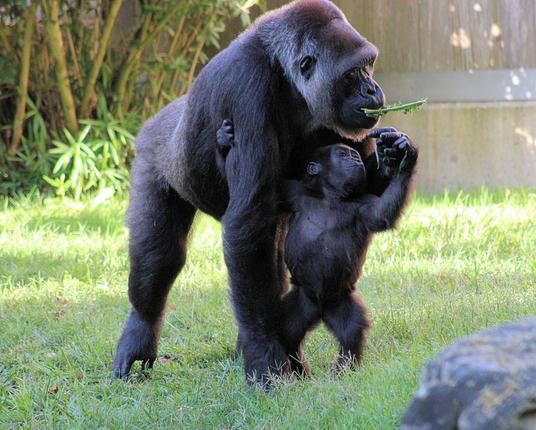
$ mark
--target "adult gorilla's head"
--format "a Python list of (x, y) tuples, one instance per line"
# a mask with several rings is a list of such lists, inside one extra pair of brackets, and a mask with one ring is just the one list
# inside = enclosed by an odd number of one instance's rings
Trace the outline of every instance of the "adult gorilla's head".
[(377, 48), (359, 34), (348, 22), (343, 14), (337, 7), (327, 0), (297, 0), (278, 11), (277, 18), (266, 15), (267, 35), (273, 59), (281, 65), (287, 78), (304, 98), (315, 123), (330, 128), (347, 137), (359, 137), (365, 129), (370, 129), (377, 123), (376, 119), (367, 117), (360, 108), (378, 108), (384, 105), (384, 94), (372, 77), (374, 63), (378, 53)]

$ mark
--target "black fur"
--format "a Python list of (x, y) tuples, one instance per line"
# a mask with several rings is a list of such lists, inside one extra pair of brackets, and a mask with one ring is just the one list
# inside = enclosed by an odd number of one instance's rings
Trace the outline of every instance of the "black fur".
[[(322, 320), (340, 342), (340, 352), (336, 367), (352, 366), (358, 363), (361, 357), (365, 340), (365, 332), (369, 325), (365, 307), (355, 289), (373, 233), (392, 229), (399, 218), (407, 201), (418, 154), (417, 149), (408, 137), (392, 128), (374, 129), (369, 135), (378, 139), (381, 163), (393, 164), (390, 159), (394, 155), (403, 155), (394, 177), (381, 197), (366, 192), (367, 186), (366, 171), (358, 152), (346, 145), (338, 144), (320, 148), (316, 150), (301, 180), (286, 181), (282, 194), (284, 198), (283, 204), (293, 214), (289, 225), (285, 249), (285, 261), (292, 277), (292, 290), (283, 296), (284, 324), (282, 339), (289, 355), (292, 369), (299, 374), (310, 374), (309, 368), (303, 357), (301, 345), (308, 331)], [(225, 120), (217, 135), (221, 158), (224, 166), (226, 156), (233, 154), (234, 134), (232, 121)]]
[[(171, 103), (144, 125), (137, 138), (129, 211), (130, 255), (129, 297), (133, 307), (117, 347), (114, 368), (116, 377), (126, 376), (135, 360), (151, 363), (155, 359), (166, 299), (170, 287), (185, 261), (188, 232), (197, 209), (221, 220), (223, 227), (224, 256), (228, 270), (232, 301), (243, 347), (246, 374), (255, 381), (264, 383), (269, 372), (280, 373), (288, 369), (288, 356), (281, 339), (281, 316), (280, 295), (288, 289), (282, 255), (285, 232), (285, 219), (278, 207), (278, 188), (284, 177), (292, 177), (317, 146), (338, 142), (345, 139), (375, 166), (371, 143), (365, 132), (377, 123), (359, 110), (363, 107), (380, 107), (383, 103), (383, 93), (370, 76), (377, 49), (351, 27), (340, 10), (328, 0), (300, 0), (264, 15), (204, 67), (187, 95)], [(228, 155), (225, 175), (219, 167), (216, 148), (216, 133), (224, 118), (232, 118), (237, 130), (235, 150)], [(390, 177), (386, 170), (374, 170), (374, 176), (368, 179), (373, 191), (380, 194)], [(303, 61), (308, 55), (312, 60)]]

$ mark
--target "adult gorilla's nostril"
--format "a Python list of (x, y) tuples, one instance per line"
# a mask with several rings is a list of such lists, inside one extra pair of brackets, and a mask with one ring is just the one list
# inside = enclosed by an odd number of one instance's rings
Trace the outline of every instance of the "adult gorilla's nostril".
[(384, 106), (385, 102), (385, 96), (380, 86), (376, 84), (374, 90), (375, 90), (374, 97), (376, 101), (377, 99), (378, 108), (380, 108)]
[(367, 108), (377, 109), (383, 107), (384, 103), (384, 97), (383, 92), (379, 86), (374, 82), (366, 82), (360, 87), (360, 92), (363, 97), (367, 99)]
[(373, 96), (376, 94), (376, 90), (375, 86), (369, 83), (362, 83), (361, 85), (360, 92), (363, 97), (368, 97)]

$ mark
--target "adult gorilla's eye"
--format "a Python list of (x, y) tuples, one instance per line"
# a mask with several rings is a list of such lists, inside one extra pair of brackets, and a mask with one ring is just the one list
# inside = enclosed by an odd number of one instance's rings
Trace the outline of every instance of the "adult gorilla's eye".
[(344, 157), (348, 154), (345, 153), (347, 152), (341, 149), (340, 149), (338, 150), (337, 151), (337, 155), (340, 157)]
[(300, 64), (300, 71), (302, 74), (306, 74), (312, 67), (314, 62), (314, 58), (310, 56), (306, 56), (301, 59)]
[(350, 81), (356, 81), (359, 77), (359, 69), (357, 68), (346, 73), (345, 78)]

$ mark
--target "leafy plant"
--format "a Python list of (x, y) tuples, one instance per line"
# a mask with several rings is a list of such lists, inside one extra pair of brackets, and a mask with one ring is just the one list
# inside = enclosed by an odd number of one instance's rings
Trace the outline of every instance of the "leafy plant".
[(74, 137), (68, 130), (64, 130), (65, 140), (53, 139), (54, 147), (49, 152), (55, 160), (52, 177), (45, 175), (44, 179), (55, 189), (59, 196), (71, 195), (78, 200), (83, 192), (94, 191), (109, 188), (115, 191), (123, 191), (128, 185), (128, 166), (133, 154), (134, 136), (121, 125), (121, 121), (112, 118), (109, 114), (103, 113), (101, 120), (80, 120), (81, 124), (85, 125), (84, 129)]
[[(126, 170), (132, 154), (132, 136), (141, 122), (169, 102), (187, 91), (200, 67), (209, 57), (208, 48), (220, 48), (219, 39), (229, 20), (238, 16), (243, 25), (249, 24), (249, 11), (259, 0), (137, 0), (129, 2), (122, 0), (37, 0), (30, 2), (18, 0), (5, 0), (0, 7), (0, 174), (1, 180), (0, 193), (12, 194), (17, 189), (44, 188), (47, 182), (59, 193), (71, 193), (75, 195), (105, 186), (121, 189), (126, 185)], [(121, 7), (127, 6), (139, 10), (126, 30), (116, 25)], [(54, 170), (48, 160), (51, 155), (55, 159)], [(39, 179), (45, 175), (46, 183)]]

